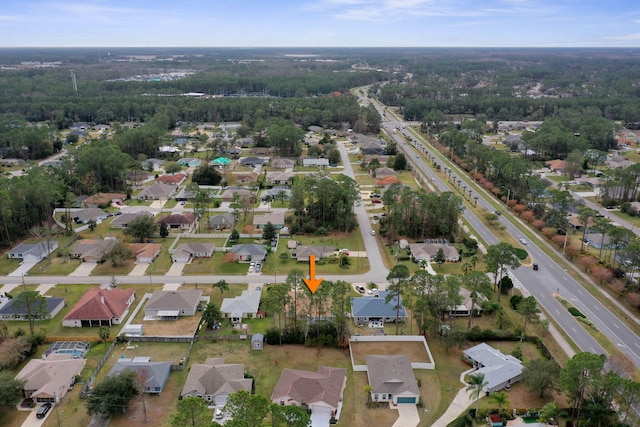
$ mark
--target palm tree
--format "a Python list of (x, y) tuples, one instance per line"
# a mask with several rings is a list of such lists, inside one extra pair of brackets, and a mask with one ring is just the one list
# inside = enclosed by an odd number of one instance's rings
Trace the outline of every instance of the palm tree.
[(490, 395), (489, 399), (491, 402), (496, 404), (498, 408), (498, 412), (501, 413), (504, 407), (505, 409), (509, 404), (509, 397), (507, 393), (503, 391), (501, 391)]
[(228, 291), (229, 290), (229, 286), (227, 282), (223, 279), (217, 282), (212, 285), (212, 288), (218, 288), (222, 296), (224, 291)]
[(485, 381), (485, 375), (482, 373), (478, 373), (469, 375), (469, 381), (465, 391), (470, 391), (472, 397), (475, 401), (475, 409), (474, 420), (477, 418), (478, 402), (481, 395), (484, 387), (488, 384), (488, 381)]

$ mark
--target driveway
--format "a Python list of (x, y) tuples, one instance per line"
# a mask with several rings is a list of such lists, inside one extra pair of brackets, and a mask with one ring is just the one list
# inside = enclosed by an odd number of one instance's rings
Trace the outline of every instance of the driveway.
[(16, 270), (15, 270), (7, 275), (10, 276), (19, 276), (26, 275), (30, 269), (34, 267), (37, 263), (38, 262), (27, 262), (23, 261)]
[(136, 264), (129, 274), (129, 276), (141, 276), (145, 275), (145, 273), (150, 264), (147, 263), (136, 263)]
[(311, 427), (329, 427), (331, 415), (330, 412), (323, 412), (318, 410), (314, 410), (311, 414)]
[(392, 427), (416, 427), (420, 423), (420, 419), (417, 408), (416, 404), (398, 404), (397, 407), (399, 416), (395, 423), (394, 423)]
[(180, 276), (182, 275), (182, 271), (186, 263), (178, 262), (174, 262), (171, 266), (169, 270), (166, 274), (168, 276)]
[(98, 263), (92, 263), (82, 262), (79, 267), (72, 273), (69, 275), (76, 276), (90, 276), (93, 269), (97, 267)]

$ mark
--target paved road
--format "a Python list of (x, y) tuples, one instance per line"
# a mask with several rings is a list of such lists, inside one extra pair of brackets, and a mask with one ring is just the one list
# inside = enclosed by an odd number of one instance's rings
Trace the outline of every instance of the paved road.
[[(564, 268), (556, 263), (547, 253), (552, 250), (547, 243), (536, 238), (535, 242), (530, 242), (526, 247), (532, 257), (540, 266), (540, 271), (535, 271), (525, 266), (511, 273), (537, 299), (539, 303), (577, 345), (581, 350), (601, 354), (607, 354), (597, 342), (552, 295), (557, 291), (586, 315), (607, 338), (632, 360), (635, 365), (640, 368), (640, 338), (629, 328), (571, 277)], [(444, 191), (451, 191), (449, 187), (436, 175), (431, 170), (422, 157), (417, 158), (399, 134), (390, 133), (400, 149), (408, 153), (408, 158), (431, 179), (437, 188)], [(500, 242), (491, 230), (482, 223), (473, 212), (466, 210), (463, 215), (472, 228), (490, 245)], [(516, 225), (509, 220), (511, 213), (507, 212), (498, 220), (515, 239), (526, 238)], [(443, 169), (452, 168), (452, 178), (461, 180), (463, 184), (470, 188), (466, 175), (446, 161), (437, 160)], [(436, 157), (432, 148), (409, 133), (412, 143), (419, 152)], [(490, 212), (494, 209), (485, 193), (473, 194), (478, 197), (478, 204)], [(404, 122), (393, 119), (382, 124), (388, 129), (403, 128)], [(380, 112), (383, 107), (377, 102), (373, 102)]]

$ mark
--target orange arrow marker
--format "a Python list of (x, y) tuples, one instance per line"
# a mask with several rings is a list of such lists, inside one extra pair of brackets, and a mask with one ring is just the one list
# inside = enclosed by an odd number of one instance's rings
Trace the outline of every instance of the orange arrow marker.
[(322, 278), (316, 278), (315, 275), (316, 274), (315, 269), (315, 256), (310, 254), (310, 279), (302, 278), (312, 293), (316, 293), (315, 292), (323, 280)]

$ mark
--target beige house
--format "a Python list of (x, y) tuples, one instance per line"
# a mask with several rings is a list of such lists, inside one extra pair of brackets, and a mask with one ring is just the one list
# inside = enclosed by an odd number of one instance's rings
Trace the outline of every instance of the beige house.
[(394, 404), (418, 404), (420, 397), (420, 392), (408, 355), (367, 355), (366, 359), (368, 380), (371, 387), (371, 397), (373, 402), (391, 402)]
[(74, 359), (69, 355), (53, 355), (45, 360), (41, 359), (31, 359), (15, 378), (16, 380), (24, 382), (23, 391), (25, 399), (32, 399), (35, 403), (55, 402), (56, 399), (62, 399), (73, 386), (75, 382), (75, 377), (80, 374), (86, 363), (86, 359)]
[(241, 390), (245, 390), (251, 392), (252, 388), (253, 379), (249, 378), (244, 378), (244, 364), (226, 364), (224, 358), (207, 358), (204, 364), (192, 364), (181, 393), (181, 398), (192, 396), (202, 398), (206, 400), (208, 404), (220, 407), (225, 405), (229, 395)]
[(200, 303), (206, 304), (210, 301), (208, 296), (202, 296), (202, 291), (198, 290), (178, 290), (174, 291), (155, 291), (147, 303), (144, 309), (145, 317), (160, 319), (176, 319), (181, 316), (194, 316)]

